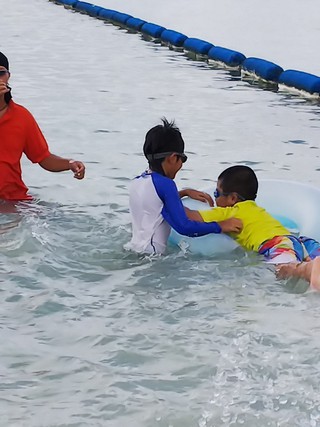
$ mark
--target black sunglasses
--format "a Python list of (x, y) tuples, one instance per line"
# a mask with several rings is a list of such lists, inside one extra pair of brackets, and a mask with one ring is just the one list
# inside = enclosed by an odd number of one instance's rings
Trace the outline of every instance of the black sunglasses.
[(147, 155), (147, 159), (150, 161), (167, 157), (173, 154), (177, 156), (177, 157), (181, 159), (182, 163), (184, 163), (187, 161), (188, 157), (184, 153), (170, 152), (165, 152), (161, 153), (158, 153)]
[(176, 156), (181, 159), (182, 163), (185, 163), (186, 162), (188, 158), (187, 155), (186, 155), (183, 153), (175, 153)]
[(7, 70), (0, 70), (0, 76), (5, 76), (3, 75), (9, 74), (9, 71)]

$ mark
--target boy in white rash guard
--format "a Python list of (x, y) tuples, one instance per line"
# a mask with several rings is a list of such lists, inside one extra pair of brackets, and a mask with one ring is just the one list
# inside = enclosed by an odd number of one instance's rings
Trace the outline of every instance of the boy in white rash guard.
[(184, 152), (184, 142), (180, 132), (173, 122), (169, 123), (166, 119), (162, 119), (163, 124), (151, 128), (146, 135), (143, 150), (149, 164), (149, 169), (132, 180), (130, 187), (130, 194), (129, 201), (132, 220), (132, 240), (124, 247), (138, 253), (153, 254), (161, 254), (165, 252), (167, 242), (172, 226), (179, 234), (195, 237), (211, 233), (232, 232), (240, 232), (242, 228), (242, 222), (234, 218), (219, 222), (202, 223), (188, 219), (180, 198), (186, 196), (203, 201), (208, 201), (210, 205), (214, 205), (211, 197), (205, 193), (190, 189), (183, 190), (179, 193), (173, 180), (187, 158)]

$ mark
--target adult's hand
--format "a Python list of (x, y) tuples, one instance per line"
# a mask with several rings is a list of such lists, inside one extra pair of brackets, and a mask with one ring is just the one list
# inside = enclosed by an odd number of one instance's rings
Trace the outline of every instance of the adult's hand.
[(10, 91), (9, 87), (8, 87), (6, 82), (2, 80), (0, 80), (0, 96), (5, 94), (9, 92)]
[(74, 178), (79, 179), (79, 180), (84, 178), (85, 172), (85, 167), (83, 163), (79, 161), (73, 160), (71, 160), (70, 162), (69, 160), (70, 168), (74, 174)]

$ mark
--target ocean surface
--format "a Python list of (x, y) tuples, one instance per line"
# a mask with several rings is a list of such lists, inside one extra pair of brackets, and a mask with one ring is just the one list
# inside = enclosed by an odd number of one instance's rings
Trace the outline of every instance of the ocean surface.
[[(231, 164), (245, 164), (253, 167), (259, 177), (295, 180), (319, 186), (319, 157), (320, 103), (247, 83), (226, 70), (218, 69), (119, 28), (44, 0), (2, 0), (0, 16), (1, 50), (9, 57), (13, 98), (33, 112), (54, 153), (84, 161), (88, 170), (84, 181), (76, 181), (70, 173), (50, 174), (23, 158), (23, 176), (36, 200), (10, 209), (2, 204), (0, 222), (0, 288), (2, 299), (0, 314), (0, 426), (67, 427), (218, 427), (226, 426), (265, 427), (320, 427), (320, 295), (299, 284), (277, 281), (273, 272), (254, 255), (233, 254), (219, 259), (196, 256), (171, 247), (164, 257), (139, 257), (122, 249), (131, 236), (127, 189), (130, 179), (146, 168), (142, 147), (146, 130), (159, 123), (162, 116), (175, 120), (183, 134), (189, 159), (175, 180), (179, 188), (212, 186), (220, 172)], [(270, 2), (242, 1), (191, 1), (101, 0), (98, 5), (113, 8), (219, 45), (276, 62), (283, 67), (319, 74), (319, 0)]]

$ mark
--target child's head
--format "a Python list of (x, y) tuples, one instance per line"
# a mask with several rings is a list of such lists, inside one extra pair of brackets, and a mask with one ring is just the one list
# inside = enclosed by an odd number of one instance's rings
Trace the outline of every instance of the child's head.
[(155, 126), (148, 131), (145, 138), (145, 142), (143, 148), (143, 152), (149, 163), (149, 168), (153, 171), (160, 173), (171, 178), (174, 178), (177, 172), (181, 169), (182, 165), (187, 159), (187, 157), (184, 153), (184, 142), (179, 129), (175, 124), (174, 121), (169, 122), (164, 117), (162, 120), (163, 124)]
[(247, 200), (255, 200), (258, 189), (258, 181), (254, 171), (250, 167), (238, 165), (237, 166), (233, 166), (226, 169), (219, 175), (215, 195), (217, 205), (222, 207), (231, 206), (239, 202)]

